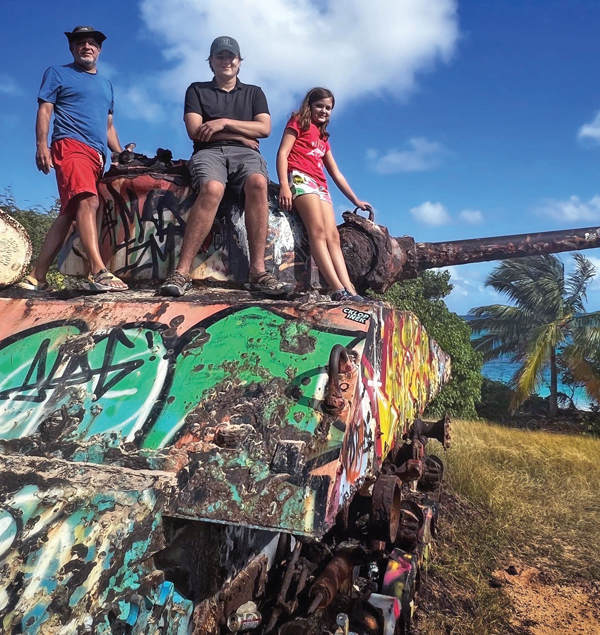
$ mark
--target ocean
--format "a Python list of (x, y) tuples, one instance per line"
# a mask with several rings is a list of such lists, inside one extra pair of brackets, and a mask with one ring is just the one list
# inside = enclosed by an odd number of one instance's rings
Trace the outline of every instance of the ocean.
[[(482, 370), (483, 376), (489, 379), (509, 384), (510, 380), (520, 365), (512, 362), (508, 358), (499, 358), (484, 363)], [(589, 410), (591, 403), (584, 389), (579, 387), (575, 391), (573, 398), (576, 408), (583, 410)], [(550, 393), (549, 387), (550, 381), (550, 373), (548, 367), (544, 373), (543, 380), (536, 392), (541, 397), (547, 397)], [(558, 391), (571, 396), (571, 388), (558, 381)], [(459, 316), (467, 322), (474, 319), (470, 316)]]
[[(507, 359), (501, 358), (484, 363), (482, 370), (482, 374), (489, 379), (502, 382), (508, 384), (511, 378), (516, 371), (519, 365)], [(574, 402), (577, 408), (584, 410), (588, 410), (590, 406), (590, 401), (584, 389), (582, 388), (576, 388), (574, 396)], [(537, 390), (538, 395), (542, 397), (546, 397), (550, 394), (549, 387), (549, 368), (544, 374), (544, 380)], [(559, 381), (558, 388), (559, 392), (571, 395), (571, 388), (566, 386)]]

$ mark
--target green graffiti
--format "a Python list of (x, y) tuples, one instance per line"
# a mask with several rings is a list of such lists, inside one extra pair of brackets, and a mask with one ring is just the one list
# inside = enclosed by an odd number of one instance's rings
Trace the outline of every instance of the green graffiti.
[[(263, 424), (291, 425), (313, 434), (318, 422), (313, 404), (318, 383), (332, 347), (335, 343), (348, 344), (352, 338), (315, 329), (297, 320), (290, 320), (262, 308), (250, 307), (226, 316), (204, 329), (193, 329), (189, 340), (183, 347), (179, 356), (165, 407), (143, 441), (142, 447), (152, 449), (164, 447), (183, 426), (188, 415), (207, 402), (218, 412), (220, 404), (226, 412), (226, 406), (250, 400), (255, 402), (262, 397), (264, 404), (262, 410)], [(286, 396), (286, 388), (295, 392), (296, 399)]]
[[(102, 443), (90, 444), (70, 456), (76, 460), (102, 462), (107, 449), (131, 441), (151, 454), (172, 442), (193, 420), (211, 415), (217, 421), (232, 407), (248, 401), (259, 404), (260, 425), (292, 426), (301, 432), (314, 433), (321, 417), (316, 411), (325, 378), (325, 368), (331, 348), (336, 344), (349, 345), (356, 333), (330, 333), (302, 320), (280, 315), (261, 307), (246, 307), (217, 314), (198, 324), (178, 339), (171, 338), (167, 345), (163, 338), (166, 325), (153, 323), (139, 323), (119, 326), (105, 331), (90, 332), (84, 322), (76, 320), (49, 323), (17, 334), (0, 342), (0, 439), (9, 440), (39, 435), (45, 443), (81, 442), (101, 439)], [(342, 436), (333, 431), (332, 441), (338, 444)]]
[(154, 325), (146, 325), (114, 328), (105, 333), (87, 333), (83, 324), (68, 323), (37, 329), (2, 345), (0, 355), (0, 439), (16, 439), (40, 432), (50, 441), (86, 440), (94, 436), (111, 434), (131, 441), (146, 421), (164, 383), (169, 367), (162, 337)]

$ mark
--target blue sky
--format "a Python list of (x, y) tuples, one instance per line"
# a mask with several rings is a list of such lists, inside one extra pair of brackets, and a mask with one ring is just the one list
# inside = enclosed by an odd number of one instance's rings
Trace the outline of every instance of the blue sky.
[[(205, 61), (212, 37), (228, 33), (240, 41), (243, 57), (241, 79), (263, 85), (274, 116), (272, 136), (261, 145), (274, 178), (275, 155), (286, 116), (312, 84), (332, 87), (338, 99), (330, 127), (333, 155), (359, 197), (373, 203), (380, 223), (388, 226), (393, 235), (409, 234), (423, 242), (587, 226), (600, 224), (600, 105), (598, 35), (600, 28), (600, 3), (590, 0), (368, 0), (231, 0), (226, 3), (195, 0), (84, 3), (60, 0), (50, 3), (4, 0), (0, 30), (0, 188), (10, 186), (19, 204), (49, 204), (56, 192), (54, 179), (37, 172), (34, 162), (34, 126), (37, 90), (45, 67), (71, 61), (64, 32), (79, 24), (91, 24), (109, 35), (101, 55), (101, 69), (112, 78), (116, 95), (115, 122), (122, 142), (136, 141), (139, 150), (151, 154), (159, 146), (171, 148), (176, 157), (189, 157), (191, 145), (182, 126), (182, 97), (188, 82), (211, 77)], [(498, 301), (482, 284), (490, 264), (451, 268), (455, 290), (447, 302), (451, 309), (463, 314), (471, 307)], [(600, 276), (590, 292), (589, 310), (600, 309)], [(338, 192), (333, 193), (337, 211), (350, 206)], [(587, 254), (600, 266), (600, 257), (593, 250)]]

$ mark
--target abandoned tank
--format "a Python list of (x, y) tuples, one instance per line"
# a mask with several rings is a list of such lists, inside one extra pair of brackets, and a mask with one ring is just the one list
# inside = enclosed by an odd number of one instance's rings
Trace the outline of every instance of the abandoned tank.
[[(105, 263), (132, 287), (128, 292), (98, 295), (75, 291), (44, 293), (9, 288), (0, 293), (0, 629), (5, 633), (82, 634), (184, 634), (250, 632), (289, 635), (317, 633), (397, 634), (409, 632), (417, 592), (436, 530), (443, 462), (426, 450), (430, 438), (449, 444), (449, 418), (433, 424), (420, 420), (425, 407), (450, 377), (450, 360), (411, 314), (397, 311), (384, 302), (334, 303), (320, 295), (318, 274), (308, 254), (306, 236), (297, 217), (276, 209), (276, 186), (271, 186), (267, 267), (297, 288), (291, 299), (273, 300), (242, 290), (247, 276), (247, 243), (242, 211), (235, 201), (227, 200), (194, 264), (192, 276), (201, 285), (180, 299), (156, 296), (156, 283), (171, 273), (179, 253), (187, 215), (194, 197), (184, 164), (159, 151), (155, 160), (125, 152), (101, 182), (100, 239)], [(340, 233), (350, 271), (360, 289), (384, 290), (397, 279), (429, 266), (597, 246), (596, 229), (551, 236), (441, 244), (417, 243), (408, 238), (395, 239), (371, 220), (347, 212)], [(76, 235), (72, 235), (60, 256), (61, 271), (69, 276), (88, 273)]]

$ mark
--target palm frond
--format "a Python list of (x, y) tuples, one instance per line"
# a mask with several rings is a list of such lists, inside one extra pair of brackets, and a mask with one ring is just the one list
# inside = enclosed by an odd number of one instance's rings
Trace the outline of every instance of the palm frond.
[(600, 311), (596, 311), (589, 313), (583, 313), (575, 316), (571, 319), (571, 323), (570, 327), (573, 329), (590, 328), (600, 327)]
[(511, 407), (515, 409), (528, 397), (534, 392), (541, 378), (544, 366), (548, 363), (552, 351), (564, 341), (564, 336), (557, 323), (551, 323), (546, 325), (536, 328), (528, 347), (526, 357), (522, 365), (511, 381), (513, 385), (514, 391)]
[(575, 380), (583, 384), (587, 394), (590, 398), (596, 401), (600, 401), (600, 376), (596, 368), (582, 353), (581, 349), (574, 345), (568, 345), (563, 352), (563, 359), (570, 369)]
[(551, 255), (529, 257), (503, 261), (492, 271), (485, 281), (486, 286), (492, 286), (497, 292), (505, 295), (523, 309), (540, 316), (560, 314), (562, 312), (564, 288), (564, 265), (559, 259)]
[(485, 332), (490, 333), (496, 333), (510, 337), (513, 332), (517, 334), (530, 330), (535, 325), (535, 318), (533, 314), (519, 307), (515, 307), (507, 305), (487, 305), (489, 306), (479, 307), (470, 310), (468, 313), (476, 318), (468, 323), (474, 334)]
[(578, 316), (572, 320), (570, 332), (573, 347), (577, 349), (583, 357), (590, 358), (600, 357), (600, 314), (596, 312), (597, 313)]
[(503, 357), (507, 357), (514, 361), (519, 361), (526, 346), (526, 343), (509, 341), (505, 341), (498, 337), (490, 334), (486, 334), (479, 338), (472, 341), (473, 348), (477, 351), (482, 352), (486, 361)]
[(596, 272), (595, 266), (584, 256), (580, 253), (575, 253), (573, 257), (576, 263), (575, 269), (568, 277), (566, 283), (566, 293), (565, 304), (570, 307), (573, 313), (583, 312), (585, 309), (584, 303), (587, 298), (587, 289)]

